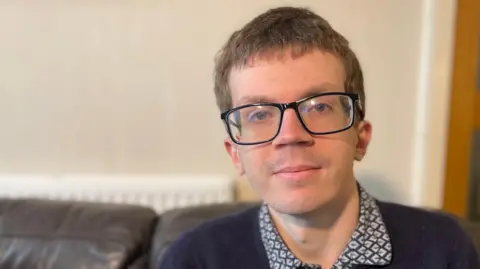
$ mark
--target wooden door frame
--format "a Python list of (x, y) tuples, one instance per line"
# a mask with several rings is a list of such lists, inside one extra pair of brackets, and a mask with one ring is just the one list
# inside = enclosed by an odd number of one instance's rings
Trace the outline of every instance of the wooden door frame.
[[(480, 129), (480, 93), (478, 90), (476, 95), (475, 102), (475, 128)], [(479, 66), (476, 68), (480, 68), (480, 66)]]
[(480, 0), (458, 0), (457, 9), (453, 67), (450, 106), (450, 113), (444, 187), (443, 210), (454, 214), (461, 217), (467, 217), (470, 192), (470, 176), (471, 150), (473, 146), (472, 142), (474, 129), (474, 124), (479, 125), (480, 121), (480, 115), (474, 116), (480, 112), (480, 97), (476, 88), (476, 78), (479, 46), (480, 26)]

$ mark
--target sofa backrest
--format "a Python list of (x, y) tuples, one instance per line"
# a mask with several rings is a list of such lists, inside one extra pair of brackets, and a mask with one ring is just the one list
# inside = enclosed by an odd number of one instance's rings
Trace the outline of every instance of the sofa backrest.
[(157, 269), (163, 256), (172, 243), (180, 237), (185, 232), (207, 221), (245, 210), (259, 204), (254, 202), (240, 202), (234, 203), (227, 203), (208, 205), (191, 206), (183, 208), (169, 210), (162, 214), (160, 219), (157, 225), (152, 244), (150, 260), (150, 269)]
[(16, 200), (0, 199), (0, 269), (67, 269), (85, 268), (94, 269), (147, 268), (150, 244), (157, 218), (156, 214), (152, 209), (135, 206), (96, 203), (76, 202), (66, 202), (29, 199)]

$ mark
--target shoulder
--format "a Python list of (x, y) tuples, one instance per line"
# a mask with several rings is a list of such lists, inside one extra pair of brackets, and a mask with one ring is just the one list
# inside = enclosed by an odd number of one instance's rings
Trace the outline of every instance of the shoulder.
[[(216, 218), (206, 221), (190, 230), (185, 234), (185, 237), (190, 234), (190, 235), (201, 234), (217, 235), (226, 234), (232, 236), (237, 236), (239, 229), (243, 228), (247, 228), (251, 231), (258, 223), (257, 223), (259, 208), (259, 206), (252, 206), (234, 213), (231, 213), (221, 217)], [(232, 234), (232, 230), (238, 231)]]
[(258, 206), (252, 206), (248, 208), (235, 213), (231, 213), (227, 215), (207, 220), (196, 226), (184, 232), (167, 250), (163, 256), (160, 268), (200, 268), (212, 259), (220, 259), (229, 257), (221, 257), (217, 254), (221, 252), (228, 254), (228, 250), (234, 246), (245, 244), (253, 244), (253, 235), (257, 222)]
[(405, 223), (403, 222), (414, 224), (415, 226), (433, 228), (433, 223), (437, 229), (451, 228), (455, 228), (459, 227), (457, 219), (454, 216), (438, 210), (415, 207), (399, 204), (394, 203), (377, 201), (381, 214), (385, 218), (387, 222), (391, 222), (393, 218), (396, 222)]
[(440, 210), (420, 208), (392, 203), (384, 202), (377, 202), (383, 219), (393, 240), (401, 241), (404, 245), (412, 247), (416, 246), (421, 247), (428, 248), (430, 252), (445, 255), (448, 260), (453, 263), (462, 262), (478, 263), (478, 259), (475, 247), (472, 240), (460, 223), (461, 219)]

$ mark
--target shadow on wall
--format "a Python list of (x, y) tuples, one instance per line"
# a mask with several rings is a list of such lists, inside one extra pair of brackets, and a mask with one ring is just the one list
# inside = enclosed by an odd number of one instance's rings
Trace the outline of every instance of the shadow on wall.
[(395, 190), (394, 187), (386, 177), (378, 173), (371, 171), (362, 171), (356, 173), (357, 180), (365, 189), (370, 194), (379, 200), (392, 202), (396, 202), (401, 203), (406, 198), (401, 196), (400, 192)]

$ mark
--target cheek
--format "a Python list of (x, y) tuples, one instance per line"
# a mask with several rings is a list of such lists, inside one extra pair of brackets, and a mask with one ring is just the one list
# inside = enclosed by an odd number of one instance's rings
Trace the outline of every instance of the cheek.
[(335, 166), (344, 165), (353, 162), (356, 153), (354, 140), (350, 136), (344, 135), (337, 135), (336, 137), (322, 138), (318, 138), (316, 145), (316, 151), (319, 156), (324, 156), (328, 160), (330, 164)]
[(239, 156), (242, 163), (247, 174), (258, 174), (264, 171), (265, 161), (267, 158), (267, 154), (259, 148), (255, 148), (245, 147), (246, 148), (242, 148), (239, 152)]
[(263, 149), (253, 148), (246, 148), (239, 152), (239, 156), (242, 163), (246, 178), (249, 182), (252, 188), (256, 191), (258, 195), (263, 196), (268, 189), (270, 189), (269, 182), (269, 175), (267, 171), (268, 164), (267, 163), (268, 158), (268, 154), (267, 150)]

